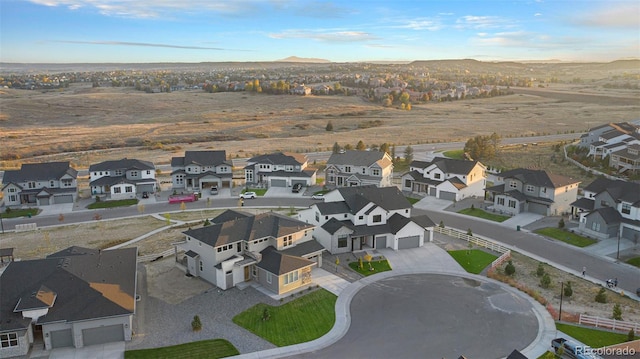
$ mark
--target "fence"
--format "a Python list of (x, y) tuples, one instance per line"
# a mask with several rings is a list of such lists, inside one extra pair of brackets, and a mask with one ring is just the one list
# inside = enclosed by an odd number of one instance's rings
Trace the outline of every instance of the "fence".
[(15, 232), (31, 231), (36, 230), (37, 230), (37, 224), (35, 223), (29, 223), (27, 224), (19, 224), (15, 225)]
[(604, 173), (592, 168), (585, 166), (577, 161), (569, 157), (567, 151), (567, 147), (572, 145), (574, 144), (568, 144), (563, 147), (564, 151), (564, 158), (570, 162), (588, 173), (591, 173), (598, 176), (603, 176), (609, 179), (614, 180), (624, 180), (624, 179)]
[(510, 249), (501, 245), (491, 241), (471, 235), (469, 235), (462, 231), (450, 228), (445, 228), (438, 226), (433, 227), (436, 232), (449, 236), (467, 241), (477, 246), (483, 247), (499, 253), (506, 253)]
[(629, 332), (632, 328), (636, 334), (640, 331), (640, 324), (636, 323), (618, 320), (580, 314), (578, 323), (582, 325), (588, 325), (596, 327), (608, 329), (625, 332)]
[(497, 267), (499, 266), (511, 258), (511, 252), (512, 251), (508, 250), (490, 264), (492, 269)]
[(174, 254), (176, 249), (172, 248), (167, 250), (160, 253), (141, 256), (137, 257), (137, 262), (148, 262), (153, 260), (170, 256)]

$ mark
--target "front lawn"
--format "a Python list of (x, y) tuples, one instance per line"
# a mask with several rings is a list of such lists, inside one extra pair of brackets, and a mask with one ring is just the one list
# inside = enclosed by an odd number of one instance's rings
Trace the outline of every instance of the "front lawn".
[(560, 331), (593, 348), (598, 348), (626, 342), (628, 338), (627, 334), (616, 333), (595, 329), (561, 323), (556, 323), (556, 328)]
[(470, 250), (463, 250), (447, 251), (467, 272), (475, 274), (479, 274), (490, 264), (498, 257), (484, 251), (475, 249)]
[[(299, 298), (280, 306), (272, 306), (262, 303), (256, 305), (239, 314), (233, 318), (233, 322), (279, 347), (306, 342), (319, 338), (329, 332), (335, 322), (335, 304), (338, 297), (322, 288), (313, 292), (303, 295)], [(265, 308), (269, 316), (269, 320), (263, 320)]]
[(640, 268), (640, 257), (636, 257), (629, 259), (625, 262), (629, 264), (637, 267)]
[(246, 189), (242, 190), (242, 193), (249, 192), (255, 192), (257, 196), (263, 196), (266, 194), (267, 190), (268, 189), (262, 188), (259, 188), (255, 189)]
[(241, 354), (229, 341), (222, 339), (212, 339), (187, 343), (178, 345), (157, 348), (136, 350), (125, 351), (125, 359), (171, 359), (175, 358), (196, 359), (204, 358), (209, 359), (223, 358)]
[(374, 270), (370, 270), (369, 263), (363, 260), (363, 269), (359, 268), (359, 261), (351, 262), (348, 264), (350, 268), (364, 276), (369, 276), (381, 272), (388, 271), (392, 270), (387, 260), (383, 259), (384, 260), (371, 261), (371, 267)]
[(37, 215), (39, 213), (39, 209), (35, 208), (19, 209), (13, 209), (7, 208), (4, 213), (1, 213), (0, 216), (3, 218), (29, 217)]
[(472, 216), (489, 220), (497, 222), (502, 222), (510, 218), (509, 216), (501, 215), (485, 211), (481, 209), (475, 208), (466, 208), (457, 212), (459, 213)]
[(547, 228), (543, 228), (533, 231), (536, 233), (541, 234), (554, 239), (559, 240), (572, 245), (579, 247), (584, 247), (588, 246), (597, 242), (596, 240), (584, 237), (574, 233), (565, 230), (560, 228), (548, 227)]
[(111, 208), (117, 207), (130, 206), (134, 205), (138, 203), (138, 199), (125, 199), (121, 200), (113, 200), (107, 201), (95, 202), (87, 206), (88, 209)]
[(420, 201), (422, 199), (418, 198), (404, 197), (412, 204), (412, 205)]

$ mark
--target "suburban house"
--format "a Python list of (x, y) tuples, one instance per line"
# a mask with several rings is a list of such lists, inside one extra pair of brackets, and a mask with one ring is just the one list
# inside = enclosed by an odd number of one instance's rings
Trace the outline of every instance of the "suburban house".
[(580, 181), (575, 180), (569, 177), (549, 173), (544, 170), (537, 170), (520, 168), (497, 174), (496, 185), (486, 188), (487, 199), (493, 202), (492, 209), (499, 212), (514, 215), (524, 212), (540, 214), (545, 216), (562, 214), (570, 212), (572, 203), (576, 200)]
[(402, 175), (402, 190), (453, 201), (457, 201), (467, 197), (478, 197), (483, 198), (486, 185), (486, 168), (480, 162), (445, 158), (436, 158), (431, 161), (412, 161), (410, 165), (410, 171)]
[(314, 226), (289, 217), (271, 212), (255, 215), (231, 210), (227, 210), (211, 220), (211, 225), (185, 231), (185, 240), (176, 245), (185, 251), (185, 265), (188, 274), (201, 278), (224, 290), (231, 288), (244, 282), (254, 281), (275, 294), (283, 294), (311, 284), (311, 269), (315, 266), (320, 266), (324, 249), (312, 236)]
[(308, 161), (306, 155), (302, 154), (294, 154), (278, 152), (259, 156), (249, 159), (244, 169), (246, 185), (249, 187), (290, 187), (298, 183), (304, 186), (310, 186), (316, 184), (316, 171), (307, 169)]
[(46, 350), (64, 347), (81, 347), (119, 341), (130, 341), (132, 336), (132, 320), (136, 307), (137, 248), (109, 250), (99, 250), (76, 247), (70, 247), (42, 259), (10, 262), (0, 277), (0, 343), (0, 357), (25, 356), (34, 343), (43, 343)]
[(620, 173), (636, 174), (640, 173), (640, 140), (638, 143), (634, 143), (629, 145), (628, 146), (610, 154), (609, 166), (614, 168)]
[[(631, 134), (638, 131), (639, 126), (635, 123), (623, 122), (618, 123), (610, 123), (590, 128), (587, 133), (586, 133), (581, 136), (579, 146), (591, 149), (593, 144), (596, 144), (594, 148), (604, 143), (604, 140), (610, 140), (614, 137)], [(608, 136), (604, 134), (609, 133)]]
[(137, 194), (142, 194), (143, 192), (154, 193), (158, 187), (155, 177), (156, 173), (154, 164), (152, 162), (126, 158), (119, 160), (106, 161), (97, 164), (93, 164), (89, 167), (90, 187), (92, 195), (108, 194), (113, 199), (122, 199), (135, 198)]
[(313, 204), (310, 208), (300, 211), (298, 215), (299, 219), (316, 227), (312, 235), (332, 254), (343, 253), (371, 249), (391, 248), (396, 250), (423, 246), (425, 241), (432, 241), (434, 223), (426, 216), (411, 216), (412, 206), (409, 202), (396, 187), (378, 187), (371, 185), (367, 186), (338, 188), (326, 194), (323, 202)]
[[(611, 123), (607, 125), (600, 126), (582, 136), (580, 146), (585, 147), (588, 142), (589, 151), (588, 155), (596, 159), (603, 159), (608, 157), (614, 153), (625, 153), (628, 147), (632, 145), (640, 145), (640, 125), (633, 123), (624, 122), (620, 123)], [(623, 167), (622, 172), (628, 168)], [(593, 139), (597, 136), (597, 140)], [(611, 158), (610, 163), (611, 166)]]
[(226, 159), (226, 151), (221, 150), (215, 151), (186, 151), (184, 157), (172, 157), (171, 163), (172, 171), (171, 175), (172, 179), (172, 186), (173, 190), (182, 189), (190, 191), (202, 190), (213, 187), (224, 188), (231, 188), (233, 183), (232, 178), (233, 165), (231, 161)]
[(45, 163), (22, 164), (21, 169), (17, 170), (8, 170), (4, 172), (2, 184), (4, 184), (3, 191), (5, 206), (35, 205), (40, 206), (67, 203), (74, 203), (77, 197), (77, 171), (70, 167), (70, 162), (49, 162)]
[(587, 235), (602, 239), (619, 237), (634, 240), (640, 239), (640, 184), (618, 180), (614, 180), (606, 178), (598, 178), (584, 188), (583, 197), (572, 203), (572, 215), (579, 220), (579, 230)]
[(338, 153), (333, 153), (327, 162), (325, 173), (325, 182), (327, 186), (334, 187), (344, 187), (370, 185), (371, 184), (380, 187), (392, 186), (393, 165), (392, 158), (386, 152), (346, 150)]

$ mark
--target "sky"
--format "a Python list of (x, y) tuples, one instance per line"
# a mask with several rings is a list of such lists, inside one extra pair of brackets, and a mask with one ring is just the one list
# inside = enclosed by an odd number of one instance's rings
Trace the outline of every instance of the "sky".
[(634, 0), (511, 0), (442, 1), (438, 0), (181, 0), (0, 0), (0, 62), (17, 63), (134, 63), (167, 62), (274, 61), (292, 56), (323, 59), (335, 62), (402, 61), (448, 59), (475, 59), (483, 61), (613, 61), (619, 59), (640, 58), (640, 1)]

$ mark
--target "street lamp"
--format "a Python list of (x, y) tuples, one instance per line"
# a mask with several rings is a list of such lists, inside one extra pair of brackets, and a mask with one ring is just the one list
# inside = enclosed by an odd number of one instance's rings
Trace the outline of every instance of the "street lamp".
[(561, 282), (561, 290), (560, 303), (559, 312), (558, 321), (561, 321), (562, 309), (563, 298), (564, 290), (564, 282)]

